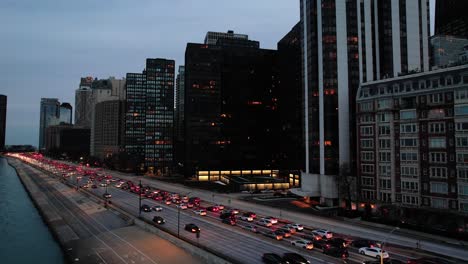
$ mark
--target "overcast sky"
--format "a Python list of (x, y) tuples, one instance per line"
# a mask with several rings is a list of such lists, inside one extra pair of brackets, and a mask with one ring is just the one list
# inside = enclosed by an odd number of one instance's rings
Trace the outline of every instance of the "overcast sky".
[(1, 78), (0, 93), (8, 96), (6, 144), (29, 144), (37, 146), (39, 121), (40, 98), (45, 97), (57, 98), (62, 102), (70, 102), (74, 107), (74, 91), (78, 88), (80, 77), (89, 76), (104, 78), (111, 76), (119, 78), (124, 77), (127, 72), (139, 72), (143, 70), (146, 58), (163, 58), (174, 59), (177, 65), (183, 64), (186, 42), (202, 43), (207, 31), (225, 32), (231, 29), (239, 33), (248, 34), (251, 39), (260, 41), (261, 48), (276, 49), (276, 44), (299, 20), (299, 0), (118, 0), (108, 0), (104, 1), (90, 0), (69, 1), (57, 0), (0, 0), (0, 33), (1, 37), (0, 62), (0, 74)]

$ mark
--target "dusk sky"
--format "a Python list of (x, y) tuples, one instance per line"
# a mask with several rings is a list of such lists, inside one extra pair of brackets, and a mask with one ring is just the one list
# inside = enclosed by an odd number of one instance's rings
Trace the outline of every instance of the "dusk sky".
[(276, 49), (277, 42), (299, 21), (299, 0), (140, 0), (136, 1), (124, 0), (101, 1), (91, 0), (70, 1), (50, 0), (1, 0), (0, 5), (0, 33), (2, 37), (2, 47), (0, 51), (0, 69), (2, 80), (0, 94), (8, 95), (6, 145), (25, 144), (38, 145), (38, 137), (40, 98), (45, 97), (57, 98), (62, 102), (69, 102), (74, 106), (74, 91), (78, 88), (80, 77), (89, 76), (104, 78), (111, 76), (122, 78), (128, 72), (139, 72), (143, 70), (146, 58), (161, 58), (174, 59), (177, 65), (183, 65), (185, 48), (188, 42), (202, 43), (207, 31), (225, 32), (229, 30), (249, 35), (250, 39), (260, 41), (261, 48)]

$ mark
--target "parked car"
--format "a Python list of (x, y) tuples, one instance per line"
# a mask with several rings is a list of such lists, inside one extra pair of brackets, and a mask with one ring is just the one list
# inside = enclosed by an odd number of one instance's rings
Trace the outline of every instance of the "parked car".
[(385, 260), (385, 258), (389, 258), (389, 254), (387, 252), (383, 251), (379, 248), (373, 247), (375, 248), (363, 247), (358, 249), (359, 254), (365, 255), (376, 258), (380, 259), (381, 255)]
[(369, 248), (376, 247), (380, 247), (380, 244), (373, 240), (363, 239), (359, 239), (351, 242), (351, 246), (358, 248), (367, 247), (371, 247)]
[(291, 240), (291, 245), (301, 247), (305, 249), (306, 249), (310, 250), (314, 248), (314, 246), (312, 242), (307, 240), (293, 240), (292, 242)]
[(251, 225), (247, 225), (242, 227), (244, 228), (242, 229), (245, 229), (252, 232), (257, 233), (258, 233), (258, 231), (256, 227), (257, 226)]
[(206, 214), (206, 210), (202, 209), (198, 209), (200, 210), (194, 210), (194, 213), (201, 216), (206, 216), (207, 212)]
[(323, 249), (323, 253), (334, 257), (345, 259), (347, 259), (349, 256), (348, 250), (346, 248), (334, 247), (327, 247)]
[(308, 261), (302, 256), (296, 253), (284, 253), (283, 257), (283, 261), (284, 261), (289, 264), (306, 264), (311, 263)]
[(165, 222), (165, 220), (160, 216), (154, 216), (153, 218), (153, 222), (159, 224), (164, 224)]
[(265, 236), (273, 238), (277, 240), (282, 240), (283, 238), (283, 236), (275, 233), (276, 232), (271, 231), (267, 231), (269, 232), (264, 233)]
[(152, 211), (153, 210), (158, 212), (163, 210), (162, 206), (158, 205), (156, 205), (152, 207)]
[(320, 236), (323, 239), (330, 239), (334, 236), (333, 235), (330, 231), (323, 229), (317, 229), (312, 231), (312, 234), (316, 236)]
[(147, 212), (151, 212), (151, 209), (149, 205), (145, 204), (141, 206), (141, 211)]
[(264, 253), (262, 257), (263, 262), (267, 264), (282, 264), (287, 262), (284, 262), (282, 257), (274, 253)]
[(200, 232), (200, 228), (194, 224), (192, 223), (187, 224), (185, 226), (185, 230), (189, 231), (193, 233)]

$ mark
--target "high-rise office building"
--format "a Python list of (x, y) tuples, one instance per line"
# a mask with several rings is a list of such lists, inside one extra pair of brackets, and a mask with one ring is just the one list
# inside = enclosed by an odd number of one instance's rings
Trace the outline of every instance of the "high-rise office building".
[(5, 148), (5, 144), (6, 128), (6, 124), (7, 104), (7, 96), (5, 95), (0, 95), (0, 150), (6, 149)]
[(322, 202), (336, 205), (338, 201), (338, 183), (344, 177), (338, 175), (348, 174), (355, 175), (356, 158), (355, 109), (356, 93), (360, 83), (395, 76), (413, 71), (422, 71), (429, 70), (428, 50), (429, 22), (429, 0), (415, 1), (404, 1), (386, 0), (382, 1), (364, 0), (337, 1), (333, 0), (301, 0), (302, 43), (304, 98), (304, 120), (306, 165), (302, 178), (302, 195), (321, 198)]
[(68, 103), (62, 103), (60, 106), (60, 123), (71, 124), (72, 124), (72, 106)]
[(460, 37), (464, 38), (468, 38), (468, 17), (466, 11), (468, 8), (468, 1), (464, 0), (436, 0), (435, 15), (435, 35), (448, 35)]
[(175, 63), (173, 60), (159, 59), (146, 59), (146, 68), (142, 74), (136, 73), (127, 73), (126, 93), (125, 150), (131, 155), (136, 155), (146, 168), (150, 174), (163, 175), (167, 175), (170, 171), (173, 165), (173, 143), (174, 132), (173, 128), (174, 116), (174, 71)]
[(91, 143), (93, 152), (91, 155), (95, 156), (101, 159), (103, 159), (111, 155), (119, 152), (120, 148), (123, 144), (124, 128), (125, 123), (124, 118), (125, 102), (120, 100), (105, 100), (107, 101), (100, 102), (95, 105), (93, 127), (91, 134), (93, 140)]
[(75, 92), (75, 126), (90, 128), (92, 120), (92, 91), (91, 89), (93, 81), (93, 77), (87, 77), (85, 78), (81, 78), (80, 86)]
[(452, 66), (463, 63), (462, 53), (468, 48), (468, 39), (464, 38), (460, 38), (452, 36), (446, 35), (435, 35), (430, 38), (431, 46), (431, 65), (432, 69), (436, 69), (441, 68)]
[(278, 76), (277, 55), (275, 50), (258, 49), (260, 42), (243, 39), (224, 38), (220, 36), (215, 45), (205, 44), (187, 43), (185, 55), (185, 112), (184, 116), (185, 126), (185, 157), (184, 168), (186, 177), (196, 176), (200, 180), (218, 180), (222, 177), (228, 176), (273, 175), (272, 169), (277, 169), (278, 135), (279, 122), (277, 90), (278, 86)]
[(230, 30), (226, 32), (228, 33), (218, 32), (210, 32), (212, 31), (207, 32), (207, 33), (205, 37), (204, 44), (214, 45), (217, 44), (218, 39), (223, 38), (223, 39), (240, 40), (248, 40), (248, 35), (242, 34), (237, 34), (233, 32), (235, 31)]
[(41, 98), (40, 107), (40, 116), (39, 139), (39, 150), (43, 150), (45, 147), (45, 132), (46, 128), (50, 126), (59, 124), (60, 112), (60, 104), (57, 98)]
[[(183, 164), (184, 154), (184, 114), (185, 78), (185, 68), (182, 64), (178, 69), (178, 73), (176, 79), (175, 105), (174, 122), (174, 135), (175, 133), (174, 140), (174, 159), (177, 164)], [(177, 165), (178, 168), (180, 165)]]

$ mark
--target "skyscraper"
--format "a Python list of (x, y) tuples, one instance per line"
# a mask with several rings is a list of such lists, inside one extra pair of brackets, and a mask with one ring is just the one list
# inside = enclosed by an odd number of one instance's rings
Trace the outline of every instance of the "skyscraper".
[(0, 150), (3, 150), (5, 147), (6, 125), (6, 121), (7, 105), (7, 96), (5, 95), (0, 95)]
[(124, 128), (124, 101), (118, 100), (105, 100), (107, 101), (100, 102), (95, 105), (92, 134), (93, 138), (91, 150), (93, 151), (92, 155), (102, 159), (108, 156), (119, 152), (123, 142)]
[(468, 16), (466, 12), (468, 9), (468, 1), (464, 0), (436, 0), (435, 15), (435, 35), (448, 35), (466, 38), (468, 38)]
[(91, 89), (93, 81), (93, 77), (87, 77), (85, 78), (81, 78), (80, 86), (75, 92), (75, 125), (80, 127), (91, 128), (92, 116), (92, 91)]
[(68, 103), (62, 103), (60, 106), (60, 123), (71, 124), (72, 124), (72, 106)]
[(428, 51), (429, 22), (428, 1), (362, 0), (337, 1), (332, 0), (301, 0), (302, 41), (304, 100), (304, 120), (306, 165), (302, 178), (302, 195), (321, 198), (322, 202), (334, 205), (338, 202), (338, 182), (336, 175), (345, 174), (355, 175), (356, 156), (355, 111), (356, 93), (360, 83), (395, 76), (413, 71), (429, 70)]
[(126, 95), (127, 99), (125, 129), (125, 149), (128, 154), (137, 156), (140, 162), (143, 162), (149, 173), (159, 174), (165, 175), (170, 172), (173, 160), (173, 139), (174, 135), (173, 131), (174, 113), (174, 71), (175, 63), (173, 60), (159, 59), (146, 59), (146, 68), (142, 74), (136, 73), (127, 73)]
[(206, 36), (205, 37), (204, 44), (214, 45), (217, 44), (218, 39), (223, 38), (223, 39), (227, 39), (243, 40), (248, 40), (248, 35), (242, 34), (235, 34), (234, 31), (230, 30), (229, 29), (227, 33), (219, 32), (210, 32), (212, 31), (207, 32)]
[(208, 180), (219, 179), (220, 175), (247, 176), (255, 172), (260, 174), (264, 173), (270, 175), (273, 168), (277, 168), (278, 132), (279, 122), (277, 90), (278, 86), (278, 71), (276, 50), (259, 49), (259, 41), (219, 37), (215, 45), (205, 44), (187, 43), (185, 55), (185, 151), (186, 155), (184, 165), (186, 177), (197, 176), (199, 180)]
[(57, 98), (41, 98), (40, 109), (40, 116), (39, 139), (39, 150), (43, 150), (45, 147), (45, 132), (46, 128), (52, 125), (58, 125), (59, 121), (60, 113), (60, 104)]
[(183, 163), (184, 145), (184, 112), (185, 80), (185, 68), (182, 64), (178, 69), (178, 73), (176, 79), (175, 106), (174, 127), (175, 131), (174, 142), (174, 158), (177, 163)]

